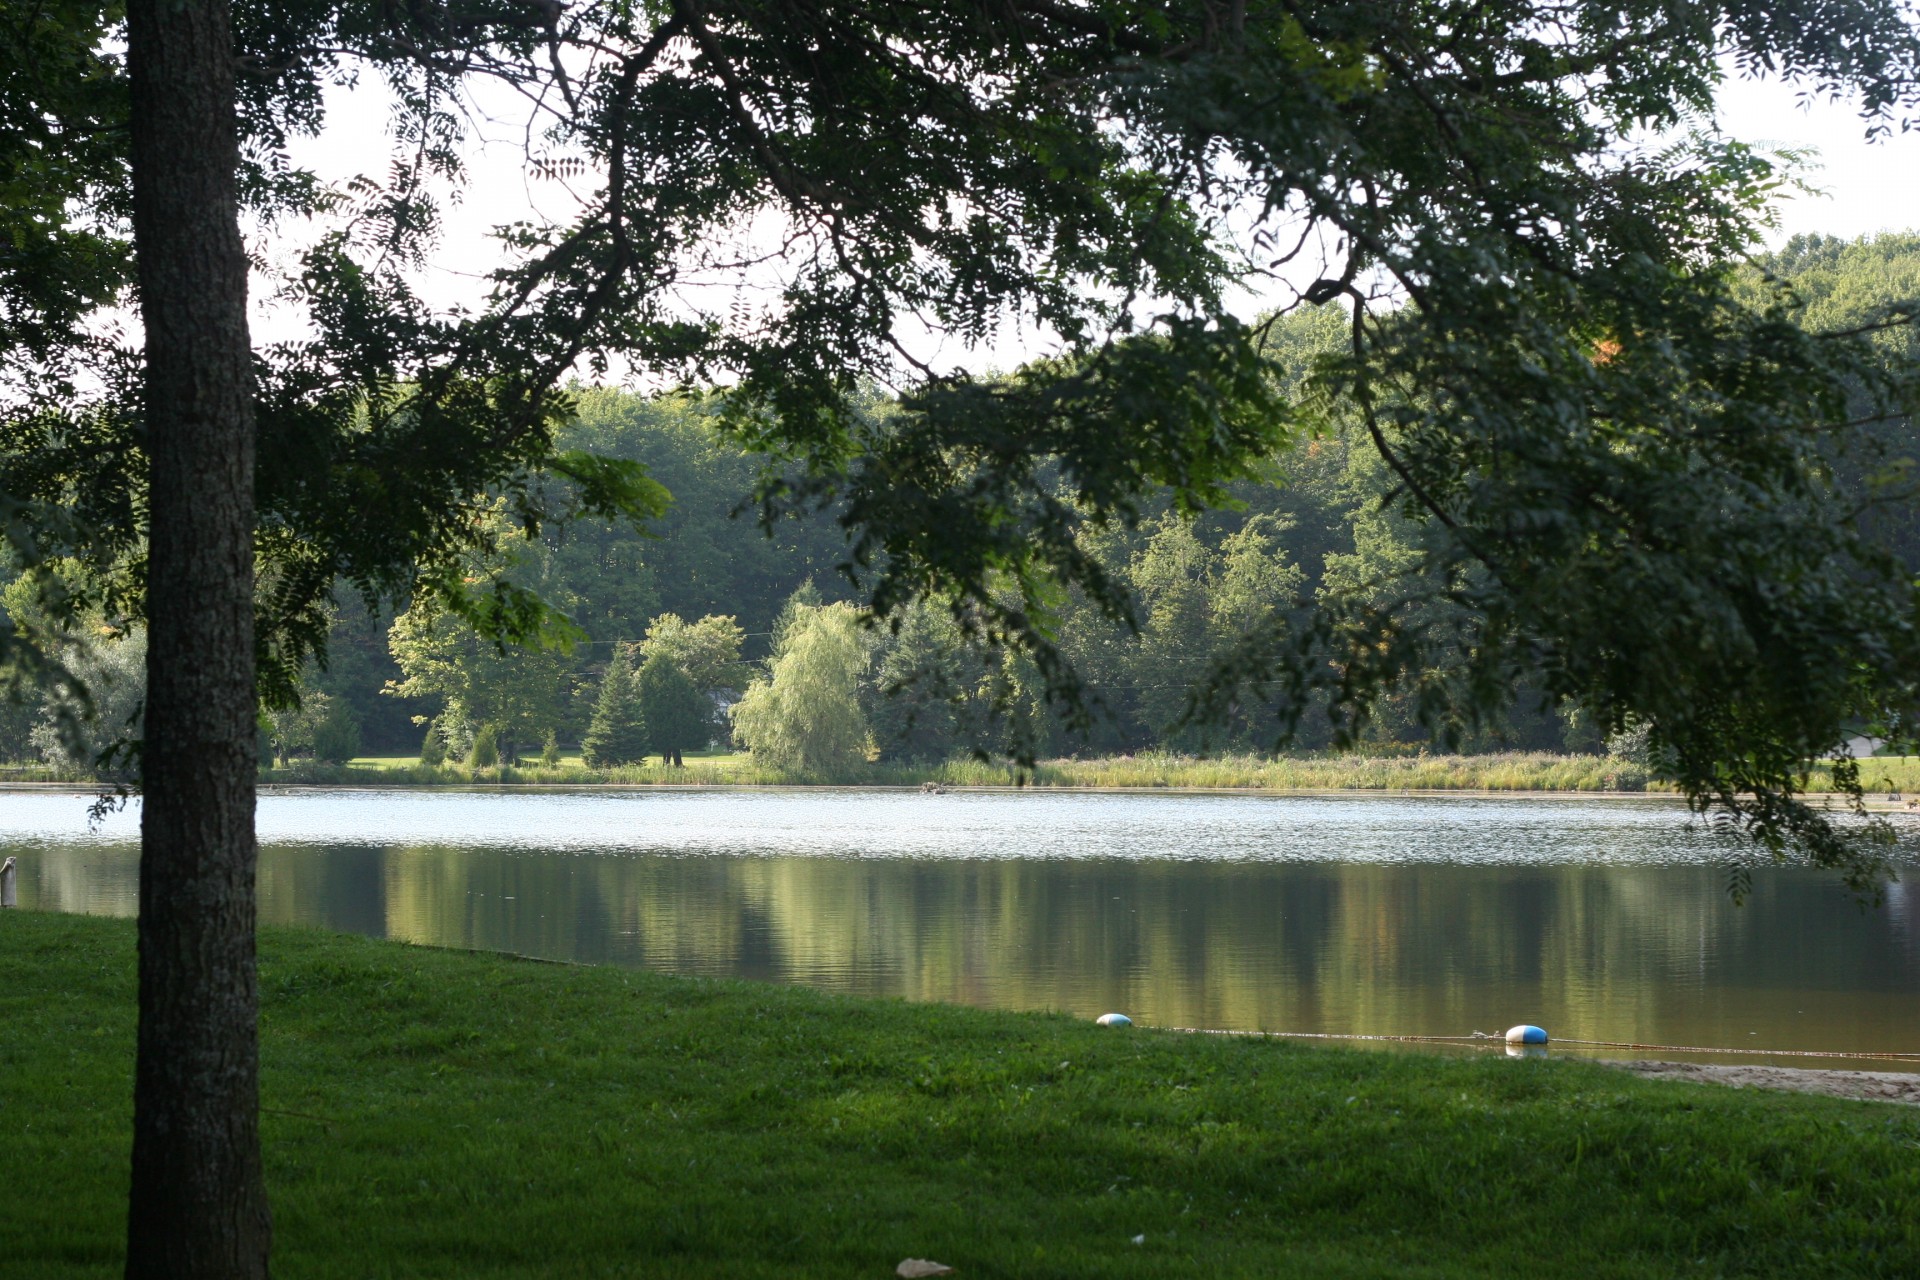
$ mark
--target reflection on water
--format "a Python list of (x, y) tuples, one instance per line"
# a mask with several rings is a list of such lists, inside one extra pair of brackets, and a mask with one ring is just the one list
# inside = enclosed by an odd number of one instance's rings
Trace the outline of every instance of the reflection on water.
[[(1726, 901), (1723, 839), (1687, 827), (1683, 810), (1661, 802), (1142, 796), (711, 793), (576, 794), (314, 793), (262, 798), (261, 915), (394, 938), (684, 972), (768, 978), (851, 992), (1093, 1014), (1117, 1008), (1146, 1023), (1245, 1029), (1451, 1035), (1533, 1021), (1562, 1038), (1794, 1049), (1920, 1051), (1920, 943), (1906, 886), (1894, 885), (1883, 908), (1863, 911), (1825, 872), (1766, 869), (1744, 908)], [(0, 795), (0, 853), (23, 853), (22, 906), (124, 914), (134, 910), (136, 851), (130, 814), (89, 836), (76, 797)]]
[[(257, 826), (262, 845), (436, 845), (550, 852), (837, 856), (869, 858), (1061, 859), (1546, 865), (1562, 863), (1720, 866), (1739, 843), (1691, 829), (1674, 801), (1515, 798), (1290, 797), (1225, 795), (968, 792), (941, 794), (816, 789), (812, 790), (599, 792), (315, 791), (268, 793), (260, 803)], [(94, 837), (83, 826), (84, 801), (71, 795), (0, 793), (0, 841), (57, 843), (137, 837), (137, 810), (111, 815)]]

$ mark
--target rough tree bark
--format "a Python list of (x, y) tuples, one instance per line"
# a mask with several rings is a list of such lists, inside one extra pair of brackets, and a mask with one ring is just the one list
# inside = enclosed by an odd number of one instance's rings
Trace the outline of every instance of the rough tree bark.
[(246, 263), (237, 221), (235, 101), (228, 5), (224, 0), (133, 0), (128, 6), (135, 242), (146, 349), (146, 443), (150, 463), (149, 626), (139, 918), (139, 1016), (127, 1276), (260, 1277), (267, 1273), (270, 1227), (258, 1144), (255, 919), (253, 588), (253, 444)]

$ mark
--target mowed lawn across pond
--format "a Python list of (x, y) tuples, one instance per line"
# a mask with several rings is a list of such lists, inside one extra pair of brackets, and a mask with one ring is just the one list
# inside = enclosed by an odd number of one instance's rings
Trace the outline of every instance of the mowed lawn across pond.
[[(1039, 760), (1030, 771), (1003, 760), (984, 761), (966, 757), (934, 762), (869, 761), (822, 773), (795, 772), (769, 766), (746, 751), (685, 752), (685, 765), (673, 768), (652, 757), (642, 763), (591, 767), (574, 751), (550, 765), (531, 753), (515, 763), (476, 768), (458, 761), (426, 766), (413, 756), (363, 756), (340, 764), (300, 758), (262, 771), (260, 782), (270, 785), (430, 787), (487, 785), (569, 787), (596, 786), (935, 786), (1052, 789), (1315, 791), (1647, 792), (1673, 790), (1643, 764), (1604, 756), (1518, 751), (1473, 755), (1424, 754), (1269, 756), (1246, 754), (1203, 758), (1151, 750), (1135, 756)], [(1860, 762), (1860, 780), (1871, 808), (1905, 809), (1907, 793), (1920, 791), (1920, 757), (1878, 757)], [(88, 783), (93, 775), (40, 764), (0, 765), (0, 783)], [(1831, 766), (1819, 764), (1806, 779), (1808, 790), (1819, 795), (1832, 787)]]
[[(938, 762), (866, 762), (824, 774), (793, 773), (768, 766), (747, 752), (686, 752), (685, 767), (666, 767), (655, 757), (638, 764), (590, 768), (576, 752), (549, 766), (528, 755), (517, 764), (477, 769), (457, 762), (428, 767), (409, 757), (362, 757), (341, 765), (301, 759), (262, 773), (265, 783), (371, 786), (461, 786), (479, 784), (566, 786), (733, 786), (776, 785), (1020, 787), (1039, 789), (1181, 789), (1275, 791), (1405, 791), (1636, 792), (1672, 790), (1643, 764), (1602, 756), (1513, 751), (1473, 755), (1424, 754), (1272, 756), (1233, 754), (1205, 758), (1155, 751), (1122, 757), (1041, 760), (1029, 771), (1005, 762), (959, 758)], [(1860, 781), (1877, 807), (1904, 808), (1905, 792), (1920, 791), (1920, 757), (1879, 757), (1860, 762)], [(1819, 764), (1806, 779), (1809, 791), (1820, 793), (1832, 788), (1831, 767)], [(57, 770), (24, 770), (22, 780), (57, 778)]]
[[(432, 950), (313, 931), (265, 929), (261, 944), (264, 1140), (280, 1276), (889, 1276), (904, 1257), (936, 1258), (966, 1277), (1583, 1275), (1911, 1276), (1920, 1273), (1920, 1108), (1646, 1082), (1588, 1063), (1314, 1049), (1265, 1040), (1098, 1028), (1057, 1017), (835, 997), (797, 989)], [(0, 1269), (17, 1276), (106, 1275), (118, 1267), (127, 1176), (134, 1010), (132, 922), (12, 911), (0, 915)]]

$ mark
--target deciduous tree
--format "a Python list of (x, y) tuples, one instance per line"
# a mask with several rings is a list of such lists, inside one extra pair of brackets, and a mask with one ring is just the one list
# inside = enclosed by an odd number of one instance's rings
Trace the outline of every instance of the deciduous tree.
[(741, 656), (745, 633), (733, 616), (708, 615), (691, 624), (671, 612), (654, 618), (647, 627), (642, 647), (649, 661), (656, 657), (663, 657), (684, 673), (698, 691), (710, 694), (737, 694), (747, 686), (752, 675)]
[[(1472, 720), (1526, 668), (1612, 729), (1641, 716), (1688, 796), (1870, 881), (1876, 860), (1801, 798), (1804, 771), (1844, 723), (1912, 705), (1920, 654), (1908, 573), (1833, 512), (1832, 454), (1848, 423), (1907, 403), (1871, 337), (1914, 316), (1903, 300), (1838, 333), (1807, 330), (1780, 289), (1742, 296), (1732, 278), (1783, 175), (1764, 155), (1688, 124), (1709, 107), (1726, 58), (1858, 98), (1872, 128), (1905, 124), (1920, 93), (1920, 40), (1897, 0), (1221, 4), (1038, 0), (927, 5), (767, 2), (475, 6), (130, 0), (122, 65), (110, 12), (58, 6), (5, 32), (8, 183), (29, 183), (32, 255), (0, 258), (10, 367), (3, 492), (9, 552), (35, 561), (74, 551), (150, 626), (131, 1272), (259, 1275), (267, 1244), (254, 1109), (251, 795), (255, 696), (282, 704), (323, 637), (336, 581), (378, 597), (427, 598), (490, 638), (538, 632), (542, 605), (508, 578), (468, 582), (471, 553), (497, 542), (476, 515), (501, 505), (528, 530), (574, 508), (636, 518), (661, 505), (639, 467), (558, 447), (571, 371), (611, 368), (731, 383), (720, 413), (741, 442), (778, 455), (764, 510), (833, 502), (853, 537), (849, 568), (884, 616), (924, 595), (964, 598), (986, 641), (1018, 647), (1071, 715), (1080, 685), (1059, 641), (1059, 605), (1074, 594), (1131, 623), (1135, 603), (1080, 546), (1086, 524), (1130, 524), (1162, 489), (1183, 512), (1215, 503), (1340, 402), (1393, 475), (1406, 513), (1437, 530), (1424, 570), (1471, 618), (1470, 665), (1433, 713)], [(515, 229), (485, 305), (439, 314), (410, 285), (436, 225), (431, 179), (457, 170), (464, 80), (489, 76), (541, 103), (539, 172), (588, 174), (577, 220)], [(1439, 645), (1412, 613), (1332, 600), (1311, 625), (1260, 627), (1201, 683), (1216, 692), (1276, 671), (1295, 711), (1318, 694), (1346, 730)], [(284, 164), (288, 136), (319, 124), (323, 83), (359, 70), (392, 86), (404, 162), (344, 202)], [(1228, 289), (1298, 257), (1293, 245), (1327, 247), (1304, 299), (1344, 302), (1349, 341), (1292, 397)], [(279, 290), (313, 319), (311, 341), (249, 351), (241, 201), (266, 216), (308, 211), (335, 219)], [(908, 340), (923, 325), (973, 341), (1010, 318), (1060, 335), (1062, 354), (990, 383), (920, 361)], [(93, 322), (131, 286), (117, 215), (131, 208), (144, 361), (113, 361)], [(742, 233), (777, 225), (771, 287), (703, 312), (684, 286), (743, 277)], [(869, 413), (872, 378), (909, 382), (899, 413)], [(80, 350), (96, 375), (77, 397), (50, 374)]]
[(143, 443), (148, 462), (146, 596), (148, 676), (142, 754), (138, 1033), (127, 1270), (129, 1277), (266, 1276), (271, 1233), (258, 1138), (257, 980), (254, 959), (255, 876), (254, 789), (256, 766), (254, 375), (246, 309), (248, 265), (237, 222), (240, 148), (235, 105), (235, 52), (225, 0), (129, 0), (126, 26), (133, 223), (144, 346)]
[(866, 760), (869, 731), (860, 703), (861, 678), (871, 658), (857, 613), (847, 604), (807, 607), (795, 616), (766, 679), (756, 680), (732, 710), (736, 740), (775, 767), (805, 774), (832, 775)]
[(668, 653), (651, 652), (633, 677), (633, 696), (648, 749), (662, 756), (664, 765), (684, 766), (684, 752), (706, 747), (714, 735), (713, 703)]

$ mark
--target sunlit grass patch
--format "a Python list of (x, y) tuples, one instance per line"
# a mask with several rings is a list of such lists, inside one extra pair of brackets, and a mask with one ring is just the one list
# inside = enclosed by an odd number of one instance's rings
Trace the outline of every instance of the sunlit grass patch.
[[(1860, 781), (1868, 792), (1884, 799), (1881, 793), (1891, 793), (1904, 798), (1909, 793), (1920, 792), (1920, 756), (1893, 757), (1871, 757), (1859, 761)], [(1827, 790), (1831, 785), (1831, 770), (1823, 766), (1813, 770), (1812, 790)]]

